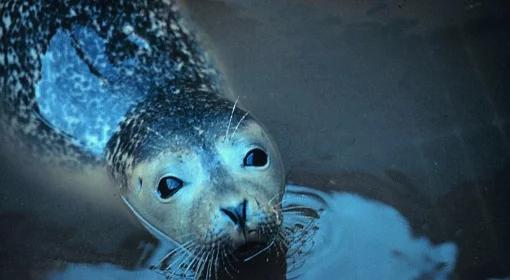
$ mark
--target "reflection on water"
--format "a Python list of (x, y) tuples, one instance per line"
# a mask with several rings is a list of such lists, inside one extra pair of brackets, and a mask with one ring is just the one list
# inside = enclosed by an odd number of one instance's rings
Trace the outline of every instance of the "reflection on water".
[[(328, 194), (305, 187), (289, 185), (284, 200), (284, 208), (288, 209), (285, 213), (285, 228), (305, 227), (306, 231), (295, 231), (306, 238), (297, 237), (290, 245), (287, 257), (287, 279), (308, 279), (348, 279), (446, 279), (453, 270), (456, 262), (457, 248), (452, 242), (434, 245), (426, 238), (413, 236), (408, 223), (399, 212), (390, 206), (349, 193), (334, 193)], [(46, 279), (165, 279), (165, 275), (159, 274), (148, 268), (140, 268), (128, 270), (107, 263), (99, 265), (71, 264), (63, 271), (55, 272)], [(149, 264), (157, 263), (173, 246), (163, 242), (150, 257)]]

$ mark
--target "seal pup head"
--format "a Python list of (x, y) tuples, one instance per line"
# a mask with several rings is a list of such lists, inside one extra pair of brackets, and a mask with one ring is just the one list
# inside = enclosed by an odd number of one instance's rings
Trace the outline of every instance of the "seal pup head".
[(184, 246), (189, 251), (196, 254), (205, 248), (220, 247), (235, 254), (253, 253), (253, 248), (263, 248), (276, 239), (281, 222), (281, 202), (284, 186), (284, 172), (281, 159), (276, 146), (262, 126), (251, 116), (231, 102), (211, 93), (198, 91), (194, 93), (159, 94), (135, 108), (121, 125), (120, 129), (108, 143), (107, 154), (109, 168), (114, 178), (122, 185), (124, 200), (151, 231), (164, 235)]

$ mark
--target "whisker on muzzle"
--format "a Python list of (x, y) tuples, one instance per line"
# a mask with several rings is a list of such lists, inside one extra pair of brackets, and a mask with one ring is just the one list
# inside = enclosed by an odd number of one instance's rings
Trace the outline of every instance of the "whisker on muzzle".
[(233, 241), (230, 236), (225, 236), (204, 244), (197, 243), (195, 237), (170, 251), (161, 259), (157, 268), (159, 273), (164, 275), (168, 279), (203, 279), (207, 280), (218, 279), (236, 279), (240, 277), (241, 273), (240, 267), (244, 267), (251, 262), (258, 262), (254, 259), (261, 260), (262, 255), (285, 260), (287, 274), (299, 269), (299, 268), (313, 249), (315, 244), (314, 235), (318, 228), (317, 222), (320, 212), (311, 208), (295, 204), (282, 206), (278, 203), (271, 205), (269, 210), (282, 214), (280, 222), (274, 220), (276, 216), (268, 216), (264, 214), (254, 215), (253, 219), (264, 221), (251, 232), (253, 240), (240, 247), (233, 247)]

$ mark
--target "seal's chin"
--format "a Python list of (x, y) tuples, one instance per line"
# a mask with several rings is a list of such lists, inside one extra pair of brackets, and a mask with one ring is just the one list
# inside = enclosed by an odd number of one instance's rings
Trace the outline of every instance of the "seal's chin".
[(243, 231), (238, 229), (230, 234), (228, 240), (230, 241), (228, 245), (232, 254), (240, 260), (246, 261), (258, 255), (263, 252), (272, 245), (275, 239), (274, 234), (263, 234), (260, 229), (258, 230), (249, 230)]

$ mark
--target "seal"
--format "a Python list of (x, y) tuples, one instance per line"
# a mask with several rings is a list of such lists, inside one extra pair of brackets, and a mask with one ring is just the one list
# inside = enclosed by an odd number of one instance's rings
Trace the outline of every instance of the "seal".
[(283, 165), (276, 145), (267, 132), (252, 115), (224, 96), (217, 73), (184, 24), (173, 3), (168, 1), (110, 1), (106, 3), (79, 0), (51, 1), (7, 1), (2, 3), (0, 27), (1, 42), (0, 51), (3, 126), (10, 136), (22, 139), (24, 148), (39, 157), (78, 166), (88, 163), (103, 164), (120, 190), (123, 200), (149, 231), (160, 238), (172, 240), (180, 251), (188, 254), (186, 270), (204, 274), (206, 263), (217, 263), (221, 258), (233, 256), (251, 257), (281, 241), (281, 204), (285, 182)]

